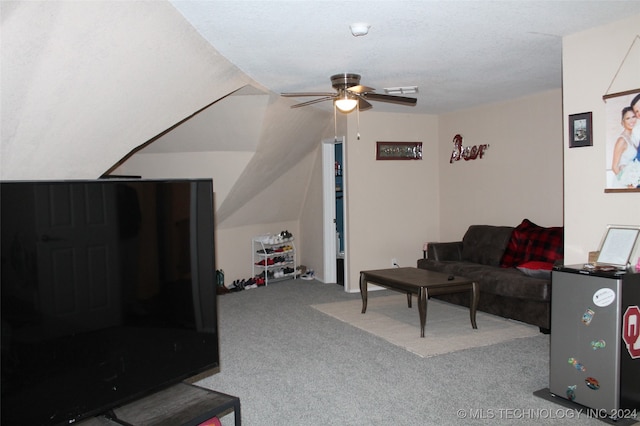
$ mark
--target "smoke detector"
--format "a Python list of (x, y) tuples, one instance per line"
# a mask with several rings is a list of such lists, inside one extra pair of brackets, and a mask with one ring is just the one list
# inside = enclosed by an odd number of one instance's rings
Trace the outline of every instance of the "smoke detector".
[(370, 24), (364, 23), (355, 23), (350, 25), (350, 28), (352, 35), (357, 37), (367, 35), (371, 26)]

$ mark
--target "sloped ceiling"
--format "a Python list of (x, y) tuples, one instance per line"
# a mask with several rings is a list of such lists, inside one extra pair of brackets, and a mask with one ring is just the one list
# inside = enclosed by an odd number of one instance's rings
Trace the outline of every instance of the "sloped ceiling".
[[(288, 105), (278, 95), (271, 95), (270, 104), (266, 110), (261, 131), (260, 141), (255, 154), (230, 192), (218, 209), (217, 216), (218, 223), (222, 223), (234, 212), (287, 172), (293, 169), (321, 143), (321, 137), (329, 135), (332, 128), (332, 116), (328, 113), (324, 113), (311, 109), (300, 109), (290, 110)], [(289, 180), (289, 184), (280, 189), (278, 199), (291, 197), (294, 190), (292, 186), (298, 188), (307, 186), (306, 178)], [(299, 204), (296, 209), (291, 209), (288, 215), (294, 215), (291, 219), (297, 219), (301, 207)], [(282, 215), (283, 221), (287, 215)]]
[(252, 152), (256, 150), (260, 139), (260, 133), (269, 98), (267, 93), (256, 90), (250, 86), (246, 86), (212, 105), (190, 119), (186, 125), (178, 126), (173, 130), (144, 148), (145, 153), (195, 152), (220, 151), (247, 151)]
[[(252, 154), (233, 185), (217, 202), (216, 222), (220, 228), (238, 227), (243, 225), (294, 220), (298, 219), (311, 167), (309, 163), (322, 139), (334, 134), (333, 114), (315, 109), (289, 109), (289, 105), (276, 94), (257, 95), (254, 90), (248, 90), (249, 94), (228, 96), (139, 151), (140, 155), (146, 156), (155, 154), (166, 155), (189, 152), (200, 153), (216, 152), (221, 157), (230, 152), (246, 152)], [(215, 169), (209, 171), (217, 183), (221, 171)]]
[(1, 179), (97, 178), (129, 152), (200, 109), (247, 85), (263, 89), (220, 55), (200, 36), (168, 2), (111, 2), (22, 1), (18, 2), (0, 2), (2, 47), (1, 53), (2, 138), (0, 172)]

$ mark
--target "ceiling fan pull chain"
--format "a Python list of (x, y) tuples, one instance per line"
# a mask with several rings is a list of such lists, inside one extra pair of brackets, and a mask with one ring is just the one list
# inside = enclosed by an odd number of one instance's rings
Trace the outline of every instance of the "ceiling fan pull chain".
[(334, 103), (334, 142), (338, 143), (337, 142), (337, 108)]
[(356, 110), (357, 122), (357, 140), (360, 140), (359, 125), (359, 112), (360, 110), (359, 105), (359, 101), (356, 107), (358, 109)]

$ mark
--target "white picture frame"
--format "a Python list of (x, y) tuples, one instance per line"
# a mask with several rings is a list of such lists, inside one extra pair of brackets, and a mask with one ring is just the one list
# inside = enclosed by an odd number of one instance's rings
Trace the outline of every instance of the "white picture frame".
[(598, 265), (607, 265), (623, 269), (628, 267), (629, 261), (640, 234), (640, 226), (608, 225), (600, 246), (599, 254), (596, 263)]

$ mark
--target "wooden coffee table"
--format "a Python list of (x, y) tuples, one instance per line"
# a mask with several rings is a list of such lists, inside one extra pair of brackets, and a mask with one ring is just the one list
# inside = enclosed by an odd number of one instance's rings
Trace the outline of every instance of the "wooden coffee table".
[(477, 283), (469, 279), (458, 276), (452, 276), (444, 273), (409, 267), (364, 271), (360, 271), (360, 290), (363, 304), (362, 313), (366, 313), (367, 303), (367, 288), (369, 282), (386, 288), (407, 294), (408, 308), (412, 306), (411, 299), (413, 294), (417, 294), (421, 333), (420, 337), (424, 337), (424, 330), (427, 312), (427, 300), (429, 296), (433, 296), (467, 291), (471, 291), (470, 318), (473, 329), (477, 329), (476, 320), (476, 310), (479, 297), (479, 292), (477, 288)]

